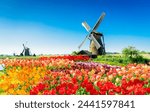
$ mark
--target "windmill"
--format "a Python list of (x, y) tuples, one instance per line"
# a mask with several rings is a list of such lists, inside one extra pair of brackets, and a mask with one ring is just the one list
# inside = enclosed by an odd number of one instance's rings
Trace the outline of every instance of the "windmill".
[(20, 54), (20, 56), (31, 56), (30, 48), (26, 47), (23, 43), (23, 50)]
[(90, 51), (92, 54), (93, 55), (104, 55), (105, 53), (105, 47), (104, 38), (103, 34), (96, 31), (97, 30), (105, 15), (106, 15), (105, 12), (103, 12), (94, 26), (92, 30), (89, 25), (85, 22), (82, 22), (82, 26), (87, 30), (88, 34), (83, 41), (79, 46), (78, 48), (80, 49), (85, 42), (87, 38), (90, 40)]

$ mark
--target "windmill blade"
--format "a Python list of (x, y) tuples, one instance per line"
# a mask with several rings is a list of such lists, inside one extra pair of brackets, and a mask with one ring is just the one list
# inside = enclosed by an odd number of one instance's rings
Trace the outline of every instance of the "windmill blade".
[(97, 22), (93, 28), (92, 32), (93, 31), (96, 31), (103, 19), (106, 14), (105, 13), (104, 11), (99, 18)]
[(106, 53), (105, 48), (104, 36), (102, 36), (103, 42), (103, 43), (104, 55)]
[(23, 43), (23, 48), (26, 49), (25, 45)]
[(105, 44), (104, 37), (103, 35), (102, 38), (104, 48), (105, 48)]
[(24, 49), (23, 49), (22, 53), (26, 50)]
[(83, 23), (82, 21), (82, 26), (89, 32), (91, 28), (90, 27), (86, 22), (85, 20)]
[(82, 42), (78, 47), (80, 49), (83, 44), (84, 44), (86, 40), (89, 36), (86, 36), (84, 40)]
[(20, 53), (23, 54), (25, 50), (26, 49), (22, 49), (24, 50)]
[(98, 42), (93, 35), (92, 33), (90, 36), (92, 41), (93, 41), (97, 49), (99, 49), (101, 46)]

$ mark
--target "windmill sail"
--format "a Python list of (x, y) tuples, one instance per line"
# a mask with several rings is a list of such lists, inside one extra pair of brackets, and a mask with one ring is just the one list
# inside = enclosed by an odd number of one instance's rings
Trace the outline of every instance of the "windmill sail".
[(105, 13), (104, 11), (99, 18), (97, 22), (93, 28), (92, 32), (93, 31), (96, 31), (102, 21), (106, 14)]
[(99, 49), (101, 46), (98, 42), (93, 35), (92, 33), (90, 36), (92, 41), (94, 42), (96, 49)]
[(83, 22), (82, 21), (82, 26), (89, 32), (91, 28), (90, 27), (86, 22), (87, 21)]
[(87, 35), (85, 38), (79, 46), (78, 48), (80, 49), (81, 47), (85, 42), (88, 37)]

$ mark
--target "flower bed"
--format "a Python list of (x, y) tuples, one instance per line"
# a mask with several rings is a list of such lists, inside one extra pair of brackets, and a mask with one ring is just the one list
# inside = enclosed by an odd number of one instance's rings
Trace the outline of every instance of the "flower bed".
[(68, 55), (64, 55), (66, 56), (57, 56), (45, 57), (41, 57), (38, 59), (43, 60), (55, 59), (53, 60), (58, 59), (66, 59), (76, 61), (87, 61), (91, 58), (89, 56), (85, 55), (78, 55), (74, 56)]
[[(142, 64), (130, 64), (125, 67), (113, 66), (97, 63), (91, 62), (84, 62), (86, 61), (89, 60), (89, 57), (79, 56), (80, 57), (70, 56), (58, 56), (56, 57), (42, 57), (38, 59), (9, 59), (1, 60), (1, 63), (5, 64), (5, 69), (3, 70), (4, 74), (0, 76), (0, 83), (1, 93), (10, 94), (22, 94), (29, 95), (27, 94), (34, 95), (56, 95), (54, 94), (63, 95), (70, 95), (74, 94), (81, 95), (85, 94), (96, 95), (113, 95), (117, 94), (122, 95), (141, 95), (150, 94), (150, 66)], [(75, 62), (79, 60), (83, 62)]]

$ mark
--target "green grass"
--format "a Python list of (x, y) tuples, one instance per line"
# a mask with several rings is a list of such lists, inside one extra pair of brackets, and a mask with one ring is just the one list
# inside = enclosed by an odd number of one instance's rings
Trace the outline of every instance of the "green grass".
[(98, 57), (92, 60), (92, 61), (106, 64), (120, 66), (125, 66), (131, 63), (145, 63), (150, 62), (150, 58), (145, 57), (147, 58), (143, 57), (145, 56), (138, 58), (134, 58), (132, 59), (126, 58), (121, 55), (117, 54), (118, 55), (112, 55), (114, 54), (108, 55), (109, 54), (102, 56), (98, 56)]
[(0, 56), (0, 59), (6, 59), (7, 58), (12, 59), (16, 58), (17, 59), (27, 59), (31, 58), (35, 59), (40, 57), (38, 56)]
[(150, 54), (140, 54), (145, 58), (146, 58), (150, 59)]
[(128, 63), (129, 65), (129, 63), (128, 59), (124, 58), (122, 58), (122, 57), (118, 55), (119, 56), (114, 55), (116, 56), (112, 55), (106, 55), (102, 56), (98, 56), (97, 58), (93, 59), (94, 62), (99, 62), (100, 63), (112, 65), (121, 66), (126, 66)]
[[(5, 94), (3, 90), (0, 88), (0, 95), (4, 95)], [(4, 75), (3, 71), (0, 71), (0, 76)], [(0, 80), (0, 84), (2, 82), (1, 78)]]
[[(0, 55), (0, 59), (6, 59), (7, 58), (12, 59), (16, 58), (17, 59), (35, 59), (40, 57), (44, 57), (55, 56), (55, 55), (44, 55), (30, 56), (10, 56), (4, 55)], [(56, 56), (57, 56), (58, 55), (56, 55)]]

